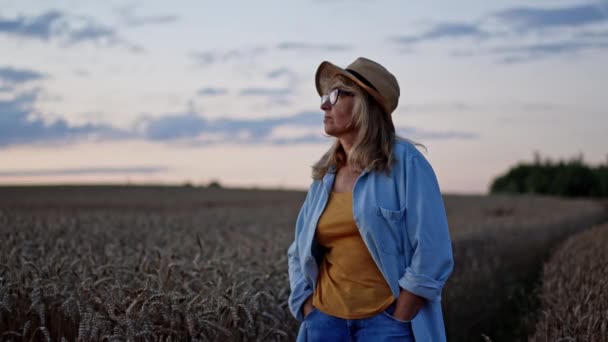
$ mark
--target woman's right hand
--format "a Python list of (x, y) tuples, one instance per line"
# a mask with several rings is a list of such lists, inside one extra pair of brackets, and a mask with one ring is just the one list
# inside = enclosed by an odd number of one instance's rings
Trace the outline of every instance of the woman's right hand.
[(308, 298), (305, 302), (302, 308), (303, 315), (304, 319), (314, 308), (312, 304), (312, 295), (308, 297)]

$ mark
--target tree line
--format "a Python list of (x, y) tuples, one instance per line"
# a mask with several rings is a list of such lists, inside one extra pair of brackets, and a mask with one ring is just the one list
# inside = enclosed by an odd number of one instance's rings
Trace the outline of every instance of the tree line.
[(490, 187), (490, 193), (532, 193), (570, 197), (608, 197), (608, 155), (606, 162), (597, 166), (586, 165), (581, 154), (573, 159), (554, 161), (549, 158), (542, 159), (539, 153), (535, 152), (534, 162), (530, 163), (520, 163), (509, 169), (506, 173), (495, 178)]

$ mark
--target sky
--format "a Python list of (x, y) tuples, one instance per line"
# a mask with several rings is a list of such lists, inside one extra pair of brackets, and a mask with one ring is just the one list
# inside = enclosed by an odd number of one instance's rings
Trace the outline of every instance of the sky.
[(319, 99), (314, 86), (314, 73), (324, 59), (344, 68), (361, 55), (379, 62), (397, 77), (401, 90), (400, 104), (392, 115), (398, 134), (426, 145), (425, 157), (431, 162), (443, 193), (486, 194), (493, 179), (518, 163), (533, 161), (534, 152), (552, 160), (569, 159), (582, 155), (588, 164), (595, 165), (608, 161), (608, 1), (385, 1), (169, 1), (54, 1), (0, 0), (0, 184), (64, 184), (68, 183), (185, 184), (204, 185), (214, 181), (234, 187), (306, 189), (311, 181), (311, 167), (330, 146), (333, 138), (324, 135)]

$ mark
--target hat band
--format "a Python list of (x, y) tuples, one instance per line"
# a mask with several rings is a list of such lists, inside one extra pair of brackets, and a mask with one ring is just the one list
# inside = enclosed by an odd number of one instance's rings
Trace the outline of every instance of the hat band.
[(379, 92), (377, 88), (370, 82), (367, 79), (357, 72), (351, 69), (344, 69), (350, 73), (363, 83), (369, 87), (373, 89), (378, 92)]

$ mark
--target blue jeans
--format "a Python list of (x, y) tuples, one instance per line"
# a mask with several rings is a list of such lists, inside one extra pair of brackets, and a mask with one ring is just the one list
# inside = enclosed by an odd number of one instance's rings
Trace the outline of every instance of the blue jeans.
[(297, 341), (315, 342), (332, 341), (330, 342), (353, 341), (362, 342), (366, 341), (373, 342), (396, 341), (407, 342), (411, 342), (415, 341), (410, 322), (402, 321), (398, 320), (392, 316), (395, 306), (396, 301), (384, 311), (369, 318), (357, 319), (344, 319), (329, 315), (315, 308), (306, 316), (301, 324), (298, 336)]

